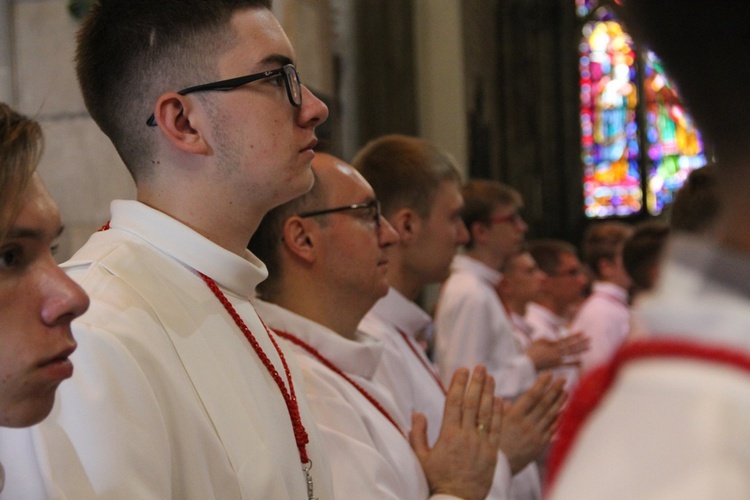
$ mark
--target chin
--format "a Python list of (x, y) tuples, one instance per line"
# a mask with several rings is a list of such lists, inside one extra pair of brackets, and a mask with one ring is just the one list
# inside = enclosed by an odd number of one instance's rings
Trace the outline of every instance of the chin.
[(29, 427), (37, 424), (44, 420), (52, 410), (54, 402), (54, 394), (53, 396), (32, 402), (12, 415), (4, 415), (0, 417), (0, 426), (15, 428)]
[(311, 190), (314, 184), (315, 180), (312, 170), (309, 163), (303, 173), (301, 173), (297, 179), (294, 179), (294, 184), (298, 189), (297, 191), (291, 199), (301, 196)]

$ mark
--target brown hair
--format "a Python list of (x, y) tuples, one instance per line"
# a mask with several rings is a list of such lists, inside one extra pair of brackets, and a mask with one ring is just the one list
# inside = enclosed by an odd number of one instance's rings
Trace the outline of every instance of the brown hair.
[(621, 252), (625, 241), (629, 238), (632, 233), (632, 227), (625, 223), (614, 221), (601, 222), (596, 223), (588, 227), (584, 235), (582, 246), (584, 261), (589, 268), (597, 277), (601, 277), (600, 263), (601, 259), (613, 261), (617, 255)]
[(111, 140), (134, 179), (149, 172), (145, 168), (146, 162), (154, 153), (155, 131), (144, 124), (161, 93), (203, 83), (216, 78), (218, 73), (216, 60), (235, 36), (229, 25), (232, 15), (240, 9), (270, 8), (272, 0), (100, 0), (95, 2), (77, 35), (76, 69), (79, 83), (87, 109), (100, 128)]
[(43, 137), (40, 125), (36, 121), (16, 112), (5, 103), (0, 103), (0, 243), (4, 240), (7, 233), (20, 208), (20, 200), (39, 162), (43, 147)]
[(692, 171), (681, 188), (676, 193), (670, 212), (670, 225), (676, 231), (681, 231), (693, 233), (704, 233), (708, 231), (718, 215), (720, 204), (720, 197), (718, 192), (717, 173), (717, 166), (712, 164)]
[(628, 274), (637, 288), (641, 290), (646, 290), (652, 287), (652, 270), (658, 263), (668, 239), (670, 228), (665, 222), (655, 220), (640, 223), (634, 229), (633, 233), (625, 243), (623, 249), (623, 264)]
[[(479, 222), (488, 225), (493, 212), (497, 206), (511, 206), (518, 209), (523, 206), (522, 198), (519, 192), (511, 187), (496, 181), (480, 179), (482, 180), (469, 180), (462, 189), (464, 204), (462, 211), (462, 218), (471, 235), (471, 228), (474, 223)], [(465, 246), (469, 249), (473, 247), (473, 237)]]
[(541, 270), (550, 276), (555, 276), (559, 270), (562, 255), (567, 254), (577, 255), (577, 249), (571, 244), (563, 240), (551, 239), (542, 239), (529, 242), (528, 250), (531, 254)]
[(424, 218), (429, 216), (437, 192), (444, 181), (460, 182), (460, 176), (452, 158), (433, 144), (423, 139), (401, 135), (386, 135), (372, 141), (363, 147), (351, 163), (363, 175), (373, 188), (381, 204), (383, 214), (387, 218), (401, 208), (411, 208)]

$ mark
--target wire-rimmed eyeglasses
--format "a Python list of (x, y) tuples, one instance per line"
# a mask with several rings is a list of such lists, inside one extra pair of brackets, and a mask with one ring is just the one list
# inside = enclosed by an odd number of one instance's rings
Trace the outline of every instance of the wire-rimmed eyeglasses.
[[(294, 107), (300, 107), (302, 103), (302, 94), (301, 85), (298, 74), (293, 64), (286, 64), (280, 68), (253, 74), (185, 88), (176, 93), (183, 95), (196, 92), (209, 91), (229, 91), (255, 81), (276, 77), (283, 77), (289, 100)], [(146, 122), (147, 126), (156, 126), (155, 115), (152, 113)]]
[(296, 215), (302, 218), (306, 218), (330, 214), (333, 213), (360, 210), (368, 210), (367, 214), (367, 218), (372, 220), (377, 228), (379, 229), (381, 225), (381, 212), (379, 200), (375, 199), (368, 202), (342, 206), (328, 209), (303, 212)]

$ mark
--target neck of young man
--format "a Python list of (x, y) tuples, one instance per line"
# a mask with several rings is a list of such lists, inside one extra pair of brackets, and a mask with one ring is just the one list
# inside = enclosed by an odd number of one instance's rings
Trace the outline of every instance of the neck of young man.
[(416, 301), (426, 286), (431, 283), (423, 281), (416, 271), (409, 270), (399, 263), (392, 260), (388, 272), (388, 279), (389, 285), (410, 301)]
[(508, 256), (499, 254), (486, 247), (474, 245), (471, 249), (466, 250), (465, 255), (484, 264), (494, 270), (499, 272)]
[(212, 199), (200, 200), (188, 196), (182, 197), (168, 191), (164, 192), (143, 192), (139, 190), (137, 200), (142, 203), (169, 216), (195, 231), (214, 243), (231, 252), (241, 256), (245, 255), (247, 243), (257, 228), (264, 213), (249, 215), (246, 209), (243, 214), (239, 209), (233, 212), (225, 209), (221, 202)]

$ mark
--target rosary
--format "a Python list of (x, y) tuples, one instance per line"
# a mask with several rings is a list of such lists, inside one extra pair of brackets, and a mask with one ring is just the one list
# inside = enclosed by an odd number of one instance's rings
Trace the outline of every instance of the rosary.
[(309, 438), (301, 419), (290, 371), (282, 351), (264, 324), (265, 329), (268, 336), (274, 346), (283, 365), (288, 384), (288, 390), (277, 370), (243, 320), (221, 290), (211, 278), (199, 272), (200, 276), (221, 303), (245, 336), (279, 388), (285, 401), (293, 427), (294, 433), (302, 464), (302, 470), (305, 475), (307, 487), (308, 500), (319, 500), (314, 495), (313, 479), (310, 473), (312, 462), (307, 455), (306, 448)]

